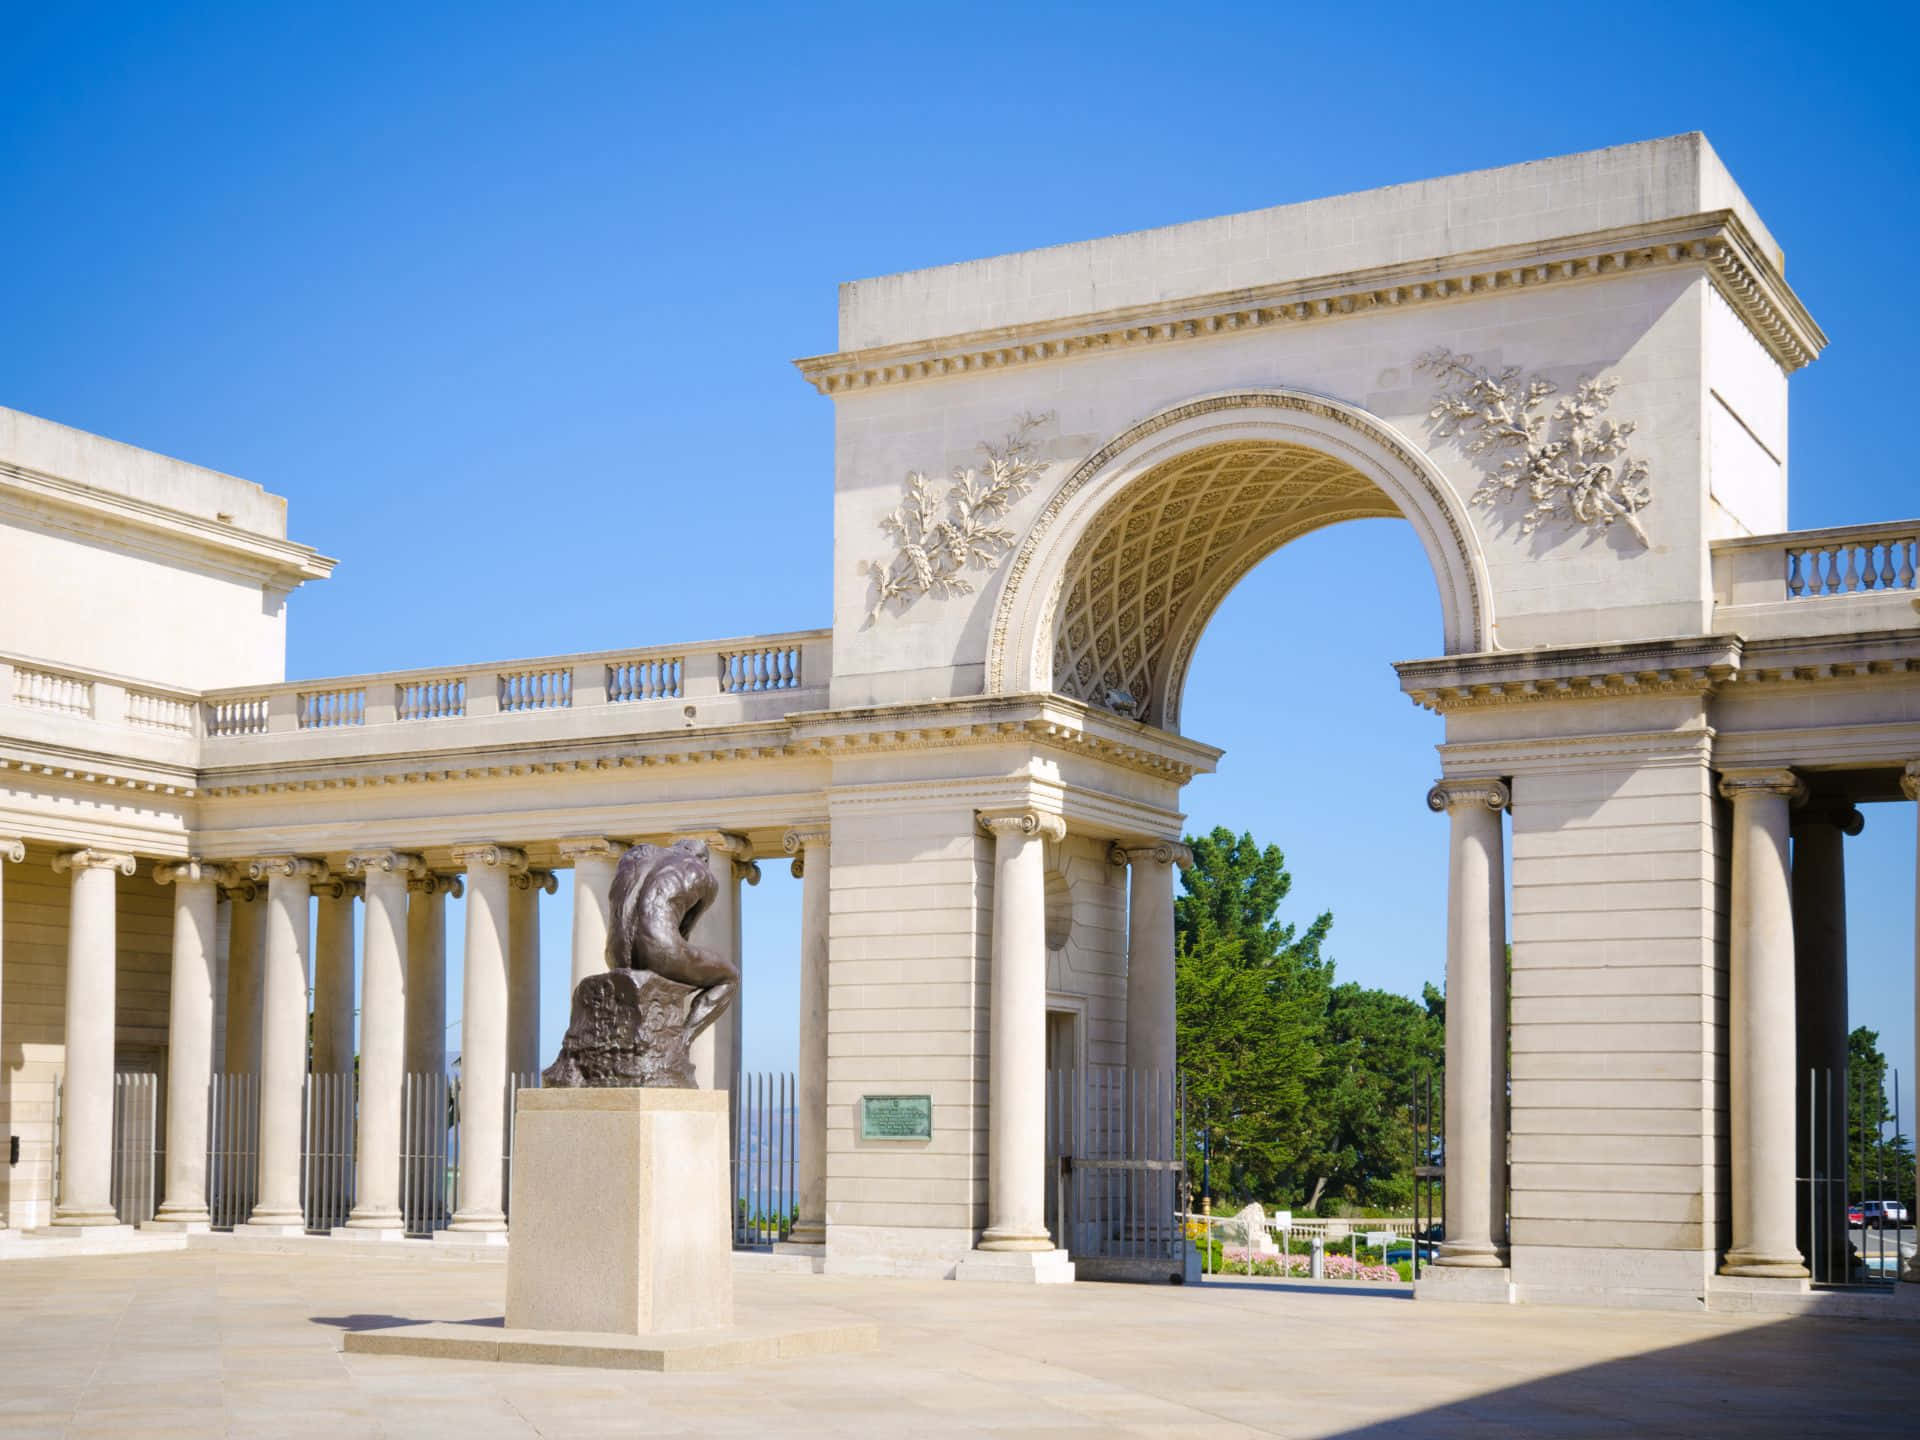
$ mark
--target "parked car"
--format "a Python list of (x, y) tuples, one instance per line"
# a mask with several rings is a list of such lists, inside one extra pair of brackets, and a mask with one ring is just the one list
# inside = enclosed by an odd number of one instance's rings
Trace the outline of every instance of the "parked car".
[(1847, 1214), (1847, 1223), (1850, 1227), (1859, 1228), (1865, 1224), (1862, 1203), (1854, 1202), (1848, 1205)]
[(1907, 1225), (1909, 1219), (1908, 1210), (1901, 1201), (1867, 1201), (1861, 1206), (1862, 1222), (1867, 1227), (1881, 1229), (1890, 1224), (1897, 1228)]

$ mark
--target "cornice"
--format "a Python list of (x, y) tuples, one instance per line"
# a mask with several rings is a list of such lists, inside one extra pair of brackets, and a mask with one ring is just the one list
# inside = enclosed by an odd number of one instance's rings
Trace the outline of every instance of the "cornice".
[(1810, 363), (1826, 345), (1826, 337), (1734, 212), (1724, 210), (1515, 246), (1502, 247), (1266, 286), (1225, 291), (1168, 304), (1158, 303), (803, 358), (793, 363), (820, 394), (828, 396), (1132, 349), (1459, 300), (1499, 292), (1583, 283), (1656, 269), (1699, 267), (1780, 365), (1789, 372)]
[(237, 527), (7, 462), (0, 462), (0, 509), (34, 514), (68, 529), (83, 528), (86, 519), (140, 532), (150, 549), (162, 554), (219, 555), (229, 567), (290, 589), (307, 580), (328, 578), (338, 562), (304, 545), (243, 530)]
[(1493, 652), (1396, 663), (1402, 689), (1415, 704), (1441, 714), (1515, 703), (1650, 696), (1701, 696), (1739, 669), (1742, 642), (1736, 636), (1706, 636), (1683, 640)]
[(195, 772), (161, 768), (86, 751), (75, 751), (60, 747), (35, 745), (28, 749), (0, 746), (0, 777), (11, 771), (21, 775), (112, 789), (190, 799), (200, 795)]

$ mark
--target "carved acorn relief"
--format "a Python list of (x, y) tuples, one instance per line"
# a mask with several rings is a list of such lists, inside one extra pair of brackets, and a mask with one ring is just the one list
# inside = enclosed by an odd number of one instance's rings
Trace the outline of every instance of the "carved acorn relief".
[(1443, 383), (1428, 414), (1437, 439), (1458, 437), (1468, 454), (1497, 460), (1497, 466), (1469, 498), (1487, 509), (1524, 499), (1519, 529), (1524, 536), (1554, 518), (1601, 533), (1618, 522), (1628, 528), (1644, 547), (1651, 544), (1636, 515), (1651, 502), (1647, 463), (1627, 454), (1627, 443), (1636, 423), (1605, 418), (1619, 380), (1581, 377), (1573, 392), (1548, 409), (1544, 408), (1560, 387), (1539, 376), (1525, 377), (1517, 366), (1495, 371), (1473, 366), (1473, 357), (1441, 348), (1419, 358), (1416, 368), (1432, 372)]

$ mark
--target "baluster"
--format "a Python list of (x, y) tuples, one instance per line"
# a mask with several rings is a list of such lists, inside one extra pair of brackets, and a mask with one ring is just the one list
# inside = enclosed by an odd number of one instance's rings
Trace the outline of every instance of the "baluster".
[(1901, 588), (1914, 588), (1916, 573), (1915, 561), (1916, 549), (1920, 549), (1920, 545), (1912, 538), (1897, 543), (1900, 558), (1899, 581)]
[(1880, 559), (1880, 566), (1878, 574), (1879, 583), (1878, 588), (1884, 590), (1893, 588), (1894, 573), (1893, 562), (1894, 541), (1884, 540), (1877, 543)]
[(1841, 589), (1843, 593), (1852, 593), (1860, 588), (1856, 564), (1858, 547), (1851, 543), (1845, 543), (1841, 548), (1844, 558), (1844, 569)]

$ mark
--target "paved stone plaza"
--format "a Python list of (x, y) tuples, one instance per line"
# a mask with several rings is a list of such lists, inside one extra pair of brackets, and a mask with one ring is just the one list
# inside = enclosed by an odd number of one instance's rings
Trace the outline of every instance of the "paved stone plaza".
[(1183, 1290), (1125, 1286), (1005, 1287), (742, 1273), (737, 1279), (741, 1314), (828, 1307), (879, 1323), (881, 1348), (868, 1354), (786, 1362), (752, 1373), (653, 1375), (341, 1355), (342, 1329), (408, 1319), (468, 1320), (501, 1313), (505, 1267), (189, 1251), (153, 1255), (12, 1263), (0, 1278), (0, 1433), (10, 1437), (117, 1435), (523, 1436), (528, 1435), (1015, 1435), (1240, 1436), (1885, 1435), (1909, 1433), (1920, 1398), (1909, 1326), (1616, 1311), (1417, 1305), (1402, 1290), (1331, 1293), (1265, 1282), (1213, 1282)]

